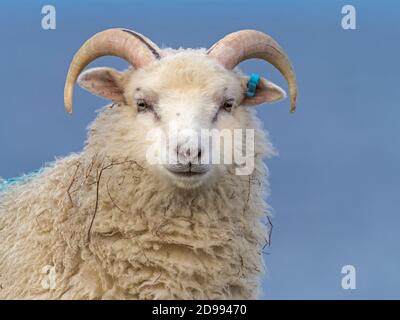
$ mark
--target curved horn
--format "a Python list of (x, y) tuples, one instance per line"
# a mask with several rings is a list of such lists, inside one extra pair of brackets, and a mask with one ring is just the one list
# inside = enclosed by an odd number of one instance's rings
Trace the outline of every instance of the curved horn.
[(297, 90), (296, 78), (292, 67), (286, 54), (276, 41), (275, 41), (269, 36), (261, 32), (254, 30), (241, 30), (227, 35), (211, 47), (208, 51), (208, 55), (215, 58), (228, 69), (233, 69), (236, 65), (245, 60), (253, 58), (257, 58), (262, 59), (272, 64), (281, 72), (288, 82), (291, 99), (291, 107), (290, 111), (294, 112), (296, 108)]
[(159, 47), (142, 35), (133, 31), (124, 29), (109, 29), (104, 31), (97, 33), (83, 44), (74, 56), (69, 68), (64, 89), (64, 101), (66, 112), (72, 112), (72, 102), (73, 90), (76, 80), (83, 69), (92, 61), (102, 56), (111, 55), (123, 58), (136, 68), (139, 68), (155, 60), (160, 58)]

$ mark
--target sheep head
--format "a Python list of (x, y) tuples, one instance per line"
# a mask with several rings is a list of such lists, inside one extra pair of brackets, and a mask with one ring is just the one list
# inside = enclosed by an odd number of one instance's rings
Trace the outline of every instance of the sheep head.
[[(295, 76), (286, 54), (272, 38), (260, 32), (252, 30), (245, 30), (230, 34), (218, 42), (208, 50), (196, 49), (162, 50), (143, 35), (124, 29), (111, 29), (96, 34), (83, 45), (76, 54), (70, 66), (65, 86), (64, 97), (66, 110), (71, 113), (73, 87), (76, 81), (87, 90), (121, 105), (125, 115), (113, 125), (125, 132), (130, 130), (131, 138), (123, 149), (127, 150), (131, 149), (137, 159), (147, 154), (151, 143), (147, 143), (149, 134), (156, 129), (166, 134), (167, 140), (159, 139), (157, 143), (152, 141), (153, 150), (162, 150), (162, 144), (167, 145), (167, 153), (176, 155), (175, 161), (152, 164), (154, 171), (168, 177), (180, 187), (198, 187), (211, 176), (217, 176), (216, 172), (222, 172), (227, 169), (225, 165), (210, 163), (210, 155), (199, 140), (203, 130), (245, 129), (249, 122), (248, 106), (279, 101), (285, 97), (285, 91), (266, 79), (261, 78), (254, 96), (247, 95), (247, 85), (249, 77), (242, 75), (234, 68), (239, 62), (252, 58), (260, 58), (272, 63), (287, 79), (291, 96), (291, 112), (295, 110), (297, 91)], [(114, 55), (126, 60), (134, 67), (123, 73), (110, 68), (94, 68), (81, 73), (84, 67), (96, 58), (106, 55)], [(202, 161), (206, 152), (208, 161)]]

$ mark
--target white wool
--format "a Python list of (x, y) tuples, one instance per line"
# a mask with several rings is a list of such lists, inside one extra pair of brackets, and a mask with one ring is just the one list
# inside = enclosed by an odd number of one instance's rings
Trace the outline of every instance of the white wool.
[[(127, 103), (103, 108), (88, 130), (88, 140), (83, 151), (57, 160), (33, 177), (23, 182), (12, 184), (0, 193), (0, 298), (48, 299), (199, 299), (256, 298), (259, 292), (259, 278), (263, 271), (262, 249), (268, 236), (262, 220), (269, 215), (265, 199), (267, 169), (262, 158), (273, 154), (273, 149), (253, 111), (237, 105), (231, 118), (221, 119), (221, 125), (233, 128), (251, 128), (255, 130), (255, 170), (250, 176), (237, 176), (233, 165), (227, 165), (213, 172), (213, 176), (196, 188), (182, 188), (173, 183), (146, 163), (145, 154), (147, 146), (145, 134), (153, 125), (149, 115), (139, 116), (133, 104), (135, 81), (145, 86), (148, 82), (157, 93), (165, 90), (166, 83), (179, 88), (184, 92), (191, 90), (190, 86), (202, 93), (199, 98), (210, 96), (210, 90), (218, 90), (227, 84), (233, 95), (241, 95), (239, 76), (236, 72), (225, 71), (210, 59), (205, 59), (203, 51), (180, 51), (166, 50), (165, 58), (138, 71), (129, 71), (128, 87), (133, 91), (125, 91)], [(48, 269), (54, 267), (54, 286), (47, 286), (50, 277)], [(182, 83), (182, 72), (187, 68), (186, 80)]]

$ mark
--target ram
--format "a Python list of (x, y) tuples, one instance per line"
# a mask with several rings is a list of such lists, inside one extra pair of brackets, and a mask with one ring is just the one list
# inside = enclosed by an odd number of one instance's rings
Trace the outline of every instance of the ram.
[[(2, 183), (0, 195), (0, 298), (90, 299), (195, 299), (256, 298), (259, 293), (259, 278), (263, 270), (262, 249), (268, 236), (266, 225), (269, 213), (265, 198), (267, 170), (262, 159), (273, 153), (273, 148), (250, 106), (285, 98), (285, 92), (278, 86), (263, 78), (243, 76), (235, 67), (242, 61), (252, 58), (262, 59), (274, 65), (288, 81), (291, 98), (291, 111), (295, 111), (297, 88), (294, 73), (287, 56), (279, 45), (268, 35), (254, 30), (244, 30), (229, 34), (209, 49), (161, 49), (141, 34), (126, 29), (109, 29), (95, 35), (83, 44), (72, 60), (66, 80), (64, 96), (66, 110), (71, 113), (73, 88), (76, 81), (89, 91), (113, 102), (103, 108), (88, 129), (88, 137), (82, 152), (61, 158), (30, 175)], [(232, 147), (243, 151), (248, 141), (253, 143), (254, 168), (247, 174), (238, 173), (239, 163), (202, 161), (209, 150), (191, 134), (205, 130), (243, 130), (252, 134), (252, 139), (242, 139), (242, 145)], [(103, 55), (112, 55), (125, 59), (133, 67), (123, 72), (108, 68), (96, 68), (81, 72), (90, 62)], [(149, 162), (149, 149), (164, 145), (170, 154), (177, 155), (177, 162)], [(157, 144), (148, 135), (155, 131), (166, 133), (175, 128), (175, 136)]]

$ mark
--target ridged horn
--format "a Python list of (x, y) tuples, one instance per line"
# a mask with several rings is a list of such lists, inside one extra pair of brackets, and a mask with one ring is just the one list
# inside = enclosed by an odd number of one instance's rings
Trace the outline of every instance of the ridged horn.
[(277, 42), (268, 35), (264, 33), (254, 30), (242, 30), (227, 35), (211, 47), (208, 51), (209, 56), (213, 57), (228, 69), (232, 69), (241, 62), (245, 60), (255, 58), (262, 59), (270, 63), (279, 70), (288, 82), (291, 100), (290, 112), (294, 112), (296, 108), (297, 92), (297, 87), (295, 74), (287, 55)]
[(64, 89), (64, 104), (67, 112), (72, 112), (72, 101), (74, 85), (81, 71), (92, 61), (100, 57), (108, 55), (116, 56), (124, 59), (137, 69), (155, 60), (160, 58), (160, 48), (144, 36), (131, 30), (116, 28), (106, 30), (98, 33), (93, 36), (82, 45), (74, 56), (69, 68)]

